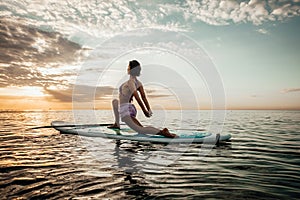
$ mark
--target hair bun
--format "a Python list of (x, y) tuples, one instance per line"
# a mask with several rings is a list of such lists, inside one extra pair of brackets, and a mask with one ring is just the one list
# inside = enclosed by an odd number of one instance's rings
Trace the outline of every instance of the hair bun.
[(132, 69), (138, 66), (140, 66), (140, 64), (137, 60), (133, 60), (129, 62), (130, 69)]

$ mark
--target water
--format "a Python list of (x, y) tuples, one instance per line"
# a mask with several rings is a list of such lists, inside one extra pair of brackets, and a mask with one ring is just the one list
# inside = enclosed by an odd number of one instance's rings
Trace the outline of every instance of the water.
[[(73, 120), (73, 113), (69, 111), (31, 112), (17, 112), (1, 111), (0, 116), (1, 129), (0, 136), (0, 170), (0, 185), (1, 199), (70, 199), (92, 198), (99, 199), (103, 198), (110, 199), (189, 199), (210, 198), (233, 199), (295, 199), (299, 196), (300, 180), (299, 168), (300, 158), (300, 111), (228, 111), (223, 129), (223, 133), (232, 133), (231, 141), (208, 150), (208, 154), (204, 158), (199, 152), (205, 148), (202, 144), (184, 145), (169, 145), (110, 140), (98, 138), (85, 138), (73, 135), (63, 135), (52, 129), (41, 129), (28, 131), (24, 129), (35, 126), (48, 125), (54, 120)], [(195, 117), (198, 112), (194, 111), (188, 111), (190, 119), (181, 119), (190, 128), (198, 128), (198, 121), (204, 129), (209, 126), (209, 111), (200, 111), (201, 119)], [(155, 112), (156, 116), (169, 116), (165, 121), (157, 117), (147, 121), (159, 125), (171, 127), (178, 125), (178, 111)], [(103, 123), (111, 121), (112, 115), (110, 111), (96, 111), (97, 119)], [(148, 158), (157, 153), (164, 159), (155, 161)], [(89, 117), (82, 114), (82, 118), (89, 122)], [(167, 166), (162, 160), (170, 162)]]

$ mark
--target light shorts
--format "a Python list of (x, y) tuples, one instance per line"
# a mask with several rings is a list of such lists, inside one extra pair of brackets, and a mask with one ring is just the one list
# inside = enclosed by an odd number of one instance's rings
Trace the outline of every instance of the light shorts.
[(136, 106), (135, 108), (134, 104), (128, 103), (123, 103), (125, 104), (121, 104), (120, 107), (119, 111), (121, 119), (126, 116), (136, 117), (137, 113)]

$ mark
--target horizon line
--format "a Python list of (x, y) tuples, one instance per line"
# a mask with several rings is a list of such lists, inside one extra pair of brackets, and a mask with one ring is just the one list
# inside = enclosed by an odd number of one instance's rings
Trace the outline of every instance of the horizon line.
[[(264, 109), (263, 108), (259, 109), (239, 108), (241, 109), (151, 109), (154, 110), (160, 111), (163, 110), (171, 110), (169, 111), (175, 110), (196, 111), (219, 111), (300, 111), (300, 108), (292, 109), (286, 109), (288, 108), (281, 109), (277, 108), (269, 109), (268, 108)], [(29, 109), (31, 110), (25, 109), (24, 110), (18, 109), (0, 109), (0, 112), (46, 112), (65, 111), (92, 111), (90, 110), (99, 111), (103, 110), (105, 111), (109, 111), (113, 109)]]

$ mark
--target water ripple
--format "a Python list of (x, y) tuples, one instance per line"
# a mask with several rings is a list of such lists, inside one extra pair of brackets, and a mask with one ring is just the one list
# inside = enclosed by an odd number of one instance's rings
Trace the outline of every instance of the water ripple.
[[(0, 191), (3, 199), (83, 199), (99, 199), (199, 199), (217, 198), (228, 199), (296, 199), (299, 195), (300, 178), (299, 171), (300, 155), (299, 112), (271, 111), (267, 112), (241, 111), (233, 111), (228, 115), (224, 128), (224, 132), (230, 132), (233, 137), (231, 141), (212, 148), (199, 144), (191, 144), (188, 148), (184, 145), (167, 145), (123, 141), (119, 142), (98, 138), (85, 138), (74, 135), (62, 135), (51, 129), (41, 129), (33, 131), (25, 131), (25, 129), (38, 125), (48, 125), (52, 120), (65, 119), (72, 119), (72, 112), (0, 112), (1, 125), (0, 138)], [(103, 110), (104, 119), (111, 119), (111, 113)], [(202, 119), (203, 127), (208, 127), (209, 120)], [(156, 160), (152, 158), (158, 155), (165, 160)], [(205, 150), (208, 154), (204, 157), (201, 150)], [(177, 124), (175, 119), (171, 123)], [(200, 115), (205, 118), (206, 114)]]

